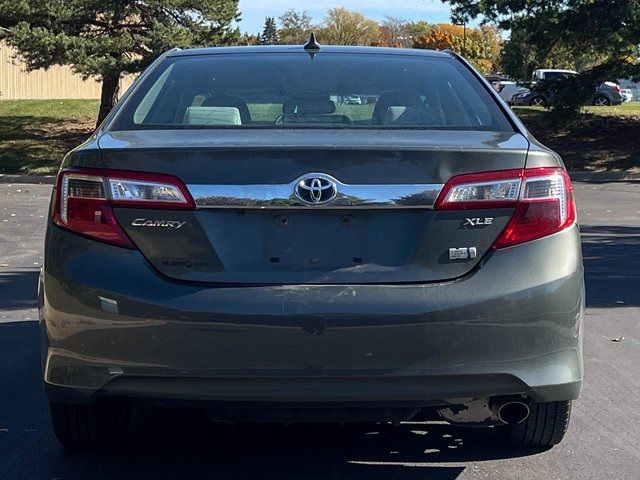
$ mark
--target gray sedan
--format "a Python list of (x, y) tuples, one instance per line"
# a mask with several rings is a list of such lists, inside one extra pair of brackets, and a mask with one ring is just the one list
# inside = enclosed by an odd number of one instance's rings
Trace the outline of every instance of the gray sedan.
[[(166, 52), (138, 78), (93, 137), (64, 158), (53, 194), (39, 292), (43, 352), (42, 375), (56, 437), (69, 448), (96, 448), (123, 444), (133, 401), (202, 407), (214, 421), (317, 422), (397, 422), (414, 419), (443, 419), (456, 425), (495, 427), (507, 445), (546, 447), (561, 442), (582, 383), (583, 268), (572, 186), (559, 156), (536, 141), (496, 93), (465, 60), (450, 52), (359, 47), (323, 47), (312, 40), (305, 46), (211, 48)], [(337, 105), (333, 100), (353, 93), (377, 99), (376, 103)]]

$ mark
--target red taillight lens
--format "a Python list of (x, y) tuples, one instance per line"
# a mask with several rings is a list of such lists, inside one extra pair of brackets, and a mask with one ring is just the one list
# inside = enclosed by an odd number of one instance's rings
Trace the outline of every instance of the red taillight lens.
[(558, 168), (541, 168), (526, 170), (520, 197), (514, 215), (500, 236), (493, 245), (495, 249), (519, 244), (547, 236), (560, 231), (572, 225), (576, 219), (576, 210), (572, 186), (568, 175), (564, 169)]
[(194, 203), (183, 183), (173, 176), (135, 172), (95, 169), (64, 169), (58, 174), (56, 195), (53, 213), (53, 221), (59, 226), (88, 237), (112, 244), (128, 248), (136, 248), (117, 221), (112, 206), (123, 207), (174, 209), (194, 209)]
[(558, 232), (572, 225), (576, 219), (576, 212), (572, 186), (566, 170), (560, 168), (538, 168), (534, 169), (510, 170), (455, 176), (446, 184), (435, 205), (435, 210), (485, 208), (515, 207), (515, 213), (506, 227), (493, 245), (494, 249), (520, 244)]

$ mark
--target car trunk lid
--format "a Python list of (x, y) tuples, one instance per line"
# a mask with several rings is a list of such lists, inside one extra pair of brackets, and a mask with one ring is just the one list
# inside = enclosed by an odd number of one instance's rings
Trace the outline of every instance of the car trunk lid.
[[(433, 211), (433, 203), (443, 184), (456, 174), (524, 168), (529, 142), (518, 133), (423, 130), (362, 131), (274, 130), (221, 131), (180, 129), (163, 131), (129, 131), (105, 133), (99, 140), (105, 168), (171, 174), (185, 183), (198, 205), (193, 211), (140, 208), (115, 208), (116, 218), (137, 247), (158, 271), (176, 280), (226, 284), (348, 284), (429, 282), (455, 279), (471, 271), (491, 247), (511, 217), (513, 208)], [(328, 202), (322, 190), (331, 181), (338, 191)], [(312, 199), (314, 178), (320, 191), (319, 203)], [(295, 189), (302, 181), (307, 188)]]

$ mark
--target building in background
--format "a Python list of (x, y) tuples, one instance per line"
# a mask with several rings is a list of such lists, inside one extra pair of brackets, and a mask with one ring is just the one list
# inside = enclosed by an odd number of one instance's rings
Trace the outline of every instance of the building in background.
[[(47, 99), (99, 99), (101, 92), (101, 83), (95, 79), (91, 78), (85, 80), (81, 75), (74, 74), (69, 66), (56, 66), (29, 72), (24, 64), (13, 49), (0, 41), (0, 100)], [(132, 84), (133, 77), (126, 77), (121, 80), (120, 95)]]

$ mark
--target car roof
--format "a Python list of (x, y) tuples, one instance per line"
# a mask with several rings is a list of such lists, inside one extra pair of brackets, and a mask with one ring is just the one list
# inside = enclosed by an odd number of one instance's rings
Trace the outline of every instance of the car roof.
[(545, 73), (549, 72), (568, 73), (579, 73), (573, 70), (561, 69), (537, 69), (536, 71), (542, 72)]
[[(168, 55), (170, 57), (194, 56), (199, 55), (234, 54), (286, 53), (306, 53), (303, 45), (257, 45), (252, 46), (212, 47), (187, 49), (183, 50), (178, 49)], [(444, 51), (440, 51), (420, 49), (397, 48), (385, 47), (322, 45), (317, 54), (328, 53), (376, 54), (379, 55), (404, 55), (419, 56), (437, 58), (454, 58), (451, 53)]]

